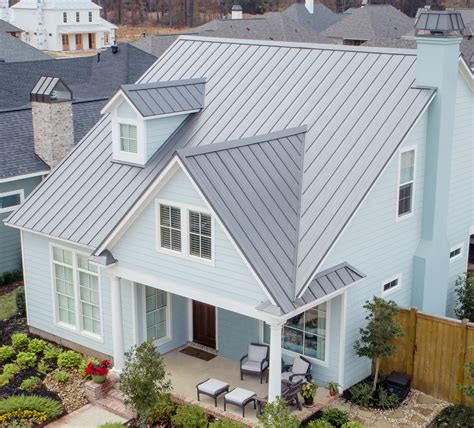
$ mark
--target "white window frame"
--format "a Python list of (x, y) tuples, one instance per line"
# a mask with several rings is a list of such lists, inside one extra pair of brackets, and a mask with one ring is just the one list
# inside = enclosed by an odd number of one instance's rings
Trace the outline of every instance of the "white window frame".
[[(394, 293), (398, 291), (402, 288), (402, 273), (398, 273), (398, 274), (391, 277), (383, 281), (382, 282), (381, 286), (382, 296), (384, 297)], [(389, 289), (385, 291), (384, 286), (389, 283), (394, 281), (397, 280), (398, 282), (396, 286)]]
[[(450, 248), (450, 253), (449, 257), (450, 263), (462, 258), (464, 251), (464, 244), (462, 243), (460, 243)], [(451, 256), (451, 252), (452, 252), (459, 249), (460, 251), (460, 253), (452, 257)]]
[(4, 213), (13, 211), (16, 209), (23, 203), (24, 199), (24, 189), (21, 189), (17, 190), (0, 193), (0, 198), (15, 195), (19, 195), (20, 197), (20, 204), (11, 206), (10, 207), (0, 208), (0, 213)]
[[(397, 181), (396, 202), (396, 222), (402, 221), (413, 216), (414, 215), (415, 189), (416, 178), (417, 166), (416, 168), (417, 160), (417, 155), (416, 146), (410, 146), (400, 150), (398, 158), (398, 177)], [(399, 215), (399, 196), (401, 184), (401, 164), (402, 154), (410, 151), (414, 151), (413, 176), (412, 184), (411, 211), (405, 214)], [(403, 184), (408, 184), (407, 182)]]
[[(159, 198), (155, 199), (155, 226), (156, 250), (161, 253), (194, 261), (212, 266), (215, 266), (215, 219), (211, 212), (207, 208), (182, 203)], [(211, 216), (211, 259), (202, 258), (190, 254), (189, 245), (189, 212), (192, 211), (197, 212)], [(160, 220), (160, 205), (169, 205), (180, 209), (181, 213), (181, 252), (176, 251), (161, 247)]]
[[(144, 121), (139, 119), (126, 118), (118, 116), (117, 111), (112, 112), (112, 123), (113, 151), (114, 159), (118, 161), (143, 166), (146, 162), (146, 157), (144, 139), (145, 129)], [(121, 150), (120, 133), (120, 124), (136, 126), (137, 132), (137, 153), (125, 152)]]
[[(157, 203), (156, 210), (158, 229), (157, 236), (158, 246), (161, 251), (166, 252), (171, 254), (175, 254), (182, 255), (184, 251), (183, 240), (183, 211), (182, 207), (178, 206), (178, 204), (166, 203), (160, 202), (162, 203)], [(180, 251), (169, 248), (163, 247), (161, 243), (161, 205), (176, 208), (180, 210), (180, 222), (181, 226), (180, 230), (181, 236), (181, 249)], [(175, 229), (170, 227), (169, 227), (170, 230)], [(168, 226), (163, 226), (166, 227)]]
[[(324, 361), (313, 357), (298, 353), (294, 351), (289, 350), (283, 347), (284, 330), (282, 325), (282, 343), (281, 347), (282, 355), (293, 357), (302, 356), (307, 359), (312, 363), (324, 367), (329, 367), (329, 360), (330, 340), (331, 308), (332, 300), (328, 300), (320, 304), (326, 303), (326, 327), (325, 346), (325, 350)], [(270, 345), (264, 341), (264, 321), (260, 321), (260, 337), (259, 341), (263, 344)], [(318, 306), (318, 303), (312, 307), (307, 309), (308, 310), (312, 309)]]
[(155, 346), (160, 346), (165, 344), (173, 340), (172, 324), (171, 320), (172, 312), (171, 304), (172, 301), (170, 293), (155, 287), (151, 287), (144, 284), (135, 283), (141, 285), (142, 293), (142, 305), (143, 309), (142, 320), (143, 327), (142, 331), (143, 339), (147, 341), (147, 335), (146, 312), (146, 287), (155, 288), (160, 291), (165, 293), (166, 297), (166, 335), (162, 338), (153, 341)]
[[(121, 122), (119, 124), (120, 152), (123, 153), (129, 154), (134, 156), (138, 155), (138, 126), (134, 124), (129, 124)], [(122, 147), (122, 139), (124, 140), (128, 140), (128, 144), (130, 149), (130, 142), (134, 140), (129, 136), (125, 137), (122, 133), (122, 127), (128, 127), (128, 131), (130, 136), (130, 128), (135, 128), (136, 137), (135, 141), (137, 148), (137, 149), (136, 153), (129, 150), (124, 150)]]
[[(80, 296), (79, 271), (77, 260), (78, 255), (89, 257), (88, 253), (76, 250), (69, 247), (49, 242), (50, 262), (50, 271), (52, 287), (53, 309), (54, 307), (53, 316), (54, 324), (59, 327), (68, 331), (73, 332), (83, 337), (94, 340), (103, 344), (103, 315), (101, 277), (101, 269), (99, 265), (97, 265), (98, 269), (97, 278), (98, 276), (100, 327), (100, 336), (91, 332), (83, 330), (82, 312)], [(58, 313), (58, 303), (54, 270), (54, 264), (64, 265), (61, 262), (54, 261), (53, 253), (54, 248), (68, 251), (72, 253), (73, 262), (72, 266), (68, 265), (65, 265), (73, 270), (74, 295), (75, 309), (75, 326), (60, 321)]]

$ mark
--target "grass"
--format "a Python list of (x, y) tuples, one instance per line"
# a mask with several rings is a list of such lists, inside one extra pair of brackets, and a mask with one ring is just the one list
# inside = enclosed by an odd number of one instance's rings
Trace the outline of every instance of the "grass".
[(15, 299), (16, 293), (16, 289), (6, 294), (0, 296), (0, 320), (7, 319), (16, 314), (16, 303)]

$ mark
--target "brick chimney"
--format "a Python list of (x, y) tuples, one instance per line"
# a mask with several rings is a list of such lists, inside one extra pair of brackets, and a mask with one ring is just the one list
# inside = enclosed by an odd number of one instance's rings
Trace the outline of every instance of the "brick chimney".
[(41, 77), (33, 89), (30, 95), (32, 109), (33, 125), (34, 147), (36, 155), (40, 157), (50, 168), (54, 168), (69, 152), (74, 146), (74, 137), (72, 103), (72, 92), (59, 78), (47, 77)]
[(449, 277), (449, 257), (448, 224), (449, 189), (454, 128), (456, 97), (456, 90), (458, 75), (459, 50), (464, 26), (459, 12), (422, 10), (415, 25), (417, 46), (416, 85), (436, 88), (436, 96), (427, 111), (427, 128), (423, 196), (423, 203), (421, 239), (414, 257), (414, 283), (412, 303), (420, 309), (436, 315), (445, 315)]

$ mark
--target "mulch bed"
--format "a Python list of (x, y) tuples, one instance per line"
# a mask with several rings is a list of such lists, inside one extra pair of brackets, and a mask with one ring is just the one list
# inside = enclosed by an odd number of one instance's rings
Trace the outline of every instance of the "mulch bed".
[(18, 282), (9, 283), (11, 284), (1, 286), (0, 289), (0, 296), (7, 294), (19, 287), (24, 285), (23, 282), (24, 281), (16, 281)]
[(23, 332), (28, 332), (28, 330), (26, 322), (26, 318), (22, 317), (18, 315), (16, 315), (8, 319), (0, 321), (0, 333), (1, 331), (0, 340), (0, 345), (11, 345), (11, 335), (16, 333)]
[(182, 353), (189, 356), (195, 357), (202, 360), (207, 361), (209, 361), (216, 357), (216, 355), (210, 353), (203, 350), (189, 346), (179, 351)]

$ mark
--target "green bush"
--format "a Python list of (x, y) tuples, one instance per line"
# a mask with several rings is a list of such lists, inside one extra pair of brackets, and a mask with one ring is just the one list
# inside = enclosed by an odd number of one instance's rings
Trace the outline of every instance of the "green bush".
[(70, 374), (64, 371), (57, 371), (55, 374), (55, 378), (57, 382), (61, 383), (65, 383), (68, 382), (70, 378)]
[(287, 404), (285, 400), (278, 396), (277, 400), (266, 405), (263, 413), (259, 416), (260, 422), (260, 426), (263, 428), (298, 428), (300, 425), (300, 421), (295, 415), (291, 415)]
[(61, 353), (60, 353), (58, 357), (57, 358), (57, 363), (58, 367), (63, 368), (75, 368), (79, 367), (82, 361), (82, 355), (76, 352), (72, 351), (66, 351)]
[(323, 412), (322, 419), (328, 422), (333, 426), (339, 428), (346, 423), (349, 422), (349, 418), (348, 413), (337, 408), (333, 407)]
[(124, 426), (124, 425), (118, 422), (107, 422), (99, 426), (99, 428), (123, 428)]
[(83, 359), (80, 365), (78, 370), (81, 376), (88, 380), (92, 379), (92, 376), (87, 374), (86, 371), (88, 364), (92, 362), (94, 364), (99, 364), (100, 362), (99, 360), (93, 357), (88, 357)]
[(8, 285), (10, 284), (14, 281), (14, 277), (13, 272), (4, 272), (2, 276), (3, 278), (3, 283), (4, 285)]
[(15, 351), (13, 347), (11, 346), (3, 345), (5, 346), (0, 346), (0, 363), (11, 358), (15, 355)]
[(17, 334), (13, 334), (11, 338), (13, 347), (17, 350), (25, 350), (28, 348), (29, 340), (28, 335), (25, 333), (15, 333)]
[(45, 359), (44, 358), (38, 363), (37, 368), (38, 372), (45, 375), (49, 373), (51, 370), (50, 366), (49, 365)]
[(54, 419), (60, 416), (64, 412), (64, 408), (61, 402), (47, 397), (43, 397), (35, 395), (28, 396), (20, 395), (15, 396), (11, 396), (0, 401), (0, 417), (8, 413), (20, 410), (29, 410), (43, 412), (47, 415), (48, 420)]
[(32, 376), (28, 378), (24, 380), (23, 380), (20, 386), (20, 389), (26, 391), (31, 391), (37, 389), (41, 386), (42, 382), (40, 378), (35, 376)]
[(343, 424), (341, 428), (366, 428), (361, 423), (354, 421), (350, 421), (344, 424)]
[(173, 400), (171, 394), (165, 393), (160, 396), (156, 404), (150, 412), (147, 419), (147, 424), (151, 425), (156, 424), (159, 426), (167, 427), (171, 426), (171, 422), (172, 418), (175, 413), (178, 406)]
[(51, 344), (47, 344), (44, 350), (43, 355), (44, 353), (44, 358), (49, 362), (56, 364), (58, 356), (63, 352), (63, 349), (57, 346), (55, 346)]
[(388, 393), (385, 389), (381, 388), (379, 392), (377, 403), (378, 406), (384, 409), (392, 409), (398, 407), (400, 403), (399, 397), (397, 395)]
[(21, 371), (20, 367), (16, 364), (10, 363), (11, 364), (6, 364), (3, 368), (3, 373), (5, 374), (7, 373), (12, 375), (13, 376)]
[(182, 405), (177, 408), (176, 414), (172, 418), (172, 423), (177, 426), (183, 428), (204, 428), (208, 427), (208, 419), (207, 415), (203, 409), (197, 406), (191, 405)]
[(8, 384), (12, 378), (13, 376), (9, 374), (1, 374), (0, 377), (0, 387), (2, 387)]
[(436, 417), (432, 423), (434, 427), (474, 427), (474, 408), (461, 405), (452, 405), (442, 410)]
[(320, 419), (316, 419), (318, 420), (314, 420), (308, 423), (307, 428), (332, 428), (332, 425), (328, 422), (326, 420)]
[(37, 339), (35, 338), (30, 341), (28, 345), (28, 351), (37, 354), (42, 352), (46, 349), (47, 342), (41, 339)]
[(27, 316), (26, 315), (26, 301), (24, 287), (18, 287), (16, 291), (15, 297), (15, 301), (17, 312), (17, 314), (23, 317)]
[(37, 358), (35, 354), (27, 352), (21, 352), (17, 354), (16, 362), (20, 368), (24, 369), (27, 368), (31, 368), (35, 366), (37, 361)]
[(209, 428), (245, 428), (245, 426), (239, 423), (234, 421), (222, 420), (217, 420), (212, 422), (209, 426)]
[(353, 386), (349, 389), (350, 397), (350, 401), (359, 406), (365, 408), (369, 407), (372, 401), (373, 397), (373, 391), (372, 386), (366, 383), (362, 382)]

